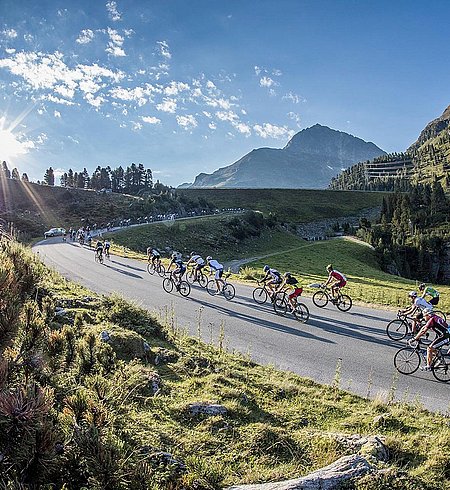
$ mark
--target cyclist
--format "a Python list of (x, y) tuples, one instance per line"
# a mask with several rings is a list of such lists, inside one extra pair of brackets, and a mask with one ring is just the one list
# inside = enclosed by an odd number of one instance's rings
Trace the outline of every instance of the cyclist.
[(431, 297), (428, 301), (431, 305), (435, 306), (438, 304), (440, 296), (439, 292), (437, 290), (430, 286), (426, 286), (426, 285), (427, 284), (424, 283), (420, 284), (419, 289), (422, 293), (421, 298), (425, 298), (427, 295)]
[(334, 303), (337, 299), (339, 289), (345, 286), (347, 282), (346, 276), (340, 272), (334, 269), (331, 263), (326, 268), (329, 275), (327, 281), (321, 286), (325, 287), (329, 284), (331, 284), (332, 302)]
[(103, 244), (101, 240), (98, 240), (96, 244), (95, 253), (98, 258), (102, 257), (103, 251)]
[(410, 344), (416, 341), (430, 329), (434, 330), (437, 336), (435, 340), (427, 347), (427, 365), (422, 368), (422, 370), (427, 371), (431, 369), (432, 362), (438, 348), (450, 343), (450, 332), (448, 324), (440, 317), (434, 314), (430, 308), (423, 309), (423, 313), (426, 323), (420, 330), (414, 338), (409, 341)]
[(406, 316), (415, 314), (412, 324), (413, 334), (416, 334), (417, 330), (417, 326), (423, 319), (423, 310), (428, 309), (433, 310), (433, 306), (424, 299), (418, 296), (417, 291), (412, 291), (407, 294), (411, 301), (411, 306), (403, 310), (399, 310), (399, 313)]
[(105, 240), (104, 245), (104, 252), (105, 256), (109, 258), (110, 254), (110, 242), (107, 240)]
[(92, 237), (90, 233), (88, 233), (87, 236), (86, 240), (89, 247), (91, 247), (92, 241)]
[(147, 250), (148, 262), (152, 261), (151, 262), (154, 268), (157, 262), (158, 264), (161, 260), (161, 254), (158, 249), (157, 249), (153, 247), (148, 247)]
[[(213, 258), (209, 255), (206, 259), (206, 261), (210, 267), (210, 271), (215, 273), (214, 276), (216, 284), (217, 290), (215, 294), (216, 295), (221, 294), (222, 292), (223, 287), (225, 284), (222, 278), (224, 268), (222, 264), (220, 264), (217, 260), (211, 259)], [(220, 283), (222, 283), (222, 287), (221, 288)]]
[(196, 252), (191, 252), (190, 257), (187, 263), (187, 267), (191, 264), (196, 264), (194, 268), (194, 282), (199, 280), (198, 279), (198, 275), (205, 266), (206, 264), (205, 260), (198, 254), (194, 253)]
[(292, 311), (295, 310), (296, 306), (297, 297), (301, 295), (303, 291), (302, 287), (298, 287), (298, 281), (290, 272), (286, 272), (283, 277), (282, 282), (280, 286), (277, 290), (277, 292), (282, 291), (286, 285), (290, 287), (293, 291), (288, 295), (289, 305)]
[(183, 274), (184, 274), (186, 270), (186, 266), (183, 261), (181, 255), (176, 252), (174, 252), (171, 257), (171, 260), (168, 267), (169, 272), (172, 265), (173, 264), (175, 264), (176, 268), (174, 269), (172, 273), (173, 277), (177, 278), (178, 282), (178, 284), (181, 282)]
[(267, 284), (269, 288), (269, 293), (272, 299), (274, 293), (278, 290), (282, 282), (282, 277), (279, 271), (275, 269), (271, 268), (267, 264), (262, 268), (265, 273), (265, 277), (261, 280), (264, 282), (270, 277), (271, 278)]

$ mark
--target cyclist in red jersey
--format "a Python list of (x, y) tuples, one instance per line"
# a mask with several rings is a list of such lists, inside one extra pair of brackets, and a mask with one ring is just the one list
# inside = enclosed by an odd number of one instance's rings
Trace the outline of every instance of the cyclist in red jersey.
[(327, 281), (323, 285), (324, 288), (329, 284), (331, 284), (331, 290), (334, 301), (337, 295), (337, 291), (341, 288), (345, 286), (347, 282), (345, 275), (338, 271), (333, 268), (332, 264), (329, 264), (326, 269), (329, 274)]

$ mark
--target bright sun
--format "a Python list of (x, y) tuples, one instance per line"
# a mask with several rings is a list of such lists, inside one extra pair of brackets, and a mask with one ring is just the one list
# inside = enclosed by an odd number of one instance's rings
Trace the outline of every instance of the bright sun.
[(9, 161), (20, 155), (27, 153), (27, 149), (23, 143), (18, 140), (11, 130), (0, 129), (0, 160), (3, 161), (4, 160), (8, 162)]

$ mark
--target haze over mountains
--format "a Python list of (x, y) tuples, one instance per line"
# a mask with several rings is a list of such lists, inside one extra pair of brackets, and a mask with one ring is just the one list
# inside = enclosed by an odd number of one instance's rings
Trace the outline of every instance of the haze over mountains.
[(231, 165), (221, 168), (210, 174), (202, 173), (197, 176), (193, 184), (184, 184), (179, 187), (265, 188), (325, 188), (329, 185), (331, 178), (342, 170), (358, 162), (371, 159), (386, 153), (373, 143), (368, 142), (344, 132), (317, 124), (294, 135), (283, 149), (261, 148), (253, 150)]

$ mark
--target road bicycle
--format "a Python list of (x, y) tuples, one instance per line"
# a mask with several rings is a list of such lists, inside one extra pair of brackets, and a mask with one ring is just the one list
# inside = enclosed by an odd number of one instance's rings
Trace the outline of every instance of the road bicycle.
[(259, 286), (254, 289), (252, 295), (255, 302), (259, 304), (265, 304), (270, 297), (272, 304), (273, 302), (273, 297), (274, 299), (273, 293), (269, 288), (264, 281), (257, 281), (257, 282)]
[[(417, 321), (417, 327), (416, 332), (413, 331), (413, 324), (414, 318), (406, 316), (400, 311), (398, 311), (397, 318), (389, 322), (386, 327), (386, 332), (388, 336), (391, 340), (398, 341), (403, 340), (405, 337), (414, 335), (417, 331), (418, 333), (424, 324), (424, 321)], [(421, 338), (422, 343), (428, 345), (436, 339), (436, 334), (433, 329), (429, 329)]]
[(192, 267), (186, 275), (186, 280), (192, 285), (194, 285), (196, 281), (202, 288), (206, 288), (208, 283), (208, 277), (200, 270), (197, 271), (197, 280), (195, 277), (195, 267)]
[(351, 297), (341, 292), (340, 288), (336, 291), (336, 296), (333, 296), (329, 289), (321, 285), (319, 285), (320, 290), (314, 293), (312, 300), (315, 305), (320, 308), (326, 307), (329, 302), (333, 303), (339, 310), (345, 312), (350, 310), (352, 306), (352, 301)]
[(166, 272), (164, 265), (161, 262), (161, 260), (158, 260), (154, 262), (150, 261), (147, 265), (147, 272), (151, 275), (152, 275), (156, 272), (160, 277), (164, 277)]
[(273, 305), (274, 310), (278, 315), (285, 316), (287, 312), (292, 313), (295, 318), (299, 321), (303, 323), (307, 322), (309, 318), (309, 310), (305, 304), (298, 301), (299, 296), (295, 298), (295, 308), (293, 309), (289, 301), (289, 291), (280, 291), (275, 294), (274, 298)]
[[(426, 357), (427, 353), (426, 349), (422, 348), (423, 343), (422, 343), (420, 338), (415, 346), (410, 346), (399, 349), (394, 357), (394, 366), (401, 374), (408, 375), (415, 373), (419, 368), (422, 363), (426, 366), (427, 362)], [(450, 352), (443, 353), (442, 348), (438, 348), (435, 356), (431, 365), (431, 370), (434, 376), (438, 381), (445, 382), (450, 382)]]
[(188, 282), (184, 280), (180, 280), (171, 272), (168, 277), (165, 277), (162, 284), (163, 288), (167, 293), (171, 293), (174, 289), (178, 292), (185, 297), (189, 296), (190, 292), (191, 292), (191, 288)]
[(103, 264), (104, 259), (103, 257), (103, 253), (101, 252), (97, 252), (96, 250), (95, 255), (95, 262), (97, 262), (101, 264)]
[(105, 259), (111, 260), (110, 256), (109, 249), (107, 249), (104, 251), (104, 255)]
[[(232, 274), (228, 273), (223, 275), (219, 281), (222, 281), (222, 288), (219, 294), (223, 294), (226, 300), (231, 301), (235, 296), (235, 287), (231, 284), (227, 282), (227, 278)], [(206, 291), (211, 295), (216, 295), (218, 291), (216, 281), (215, 279), (211, 279), (207, 282)]]

